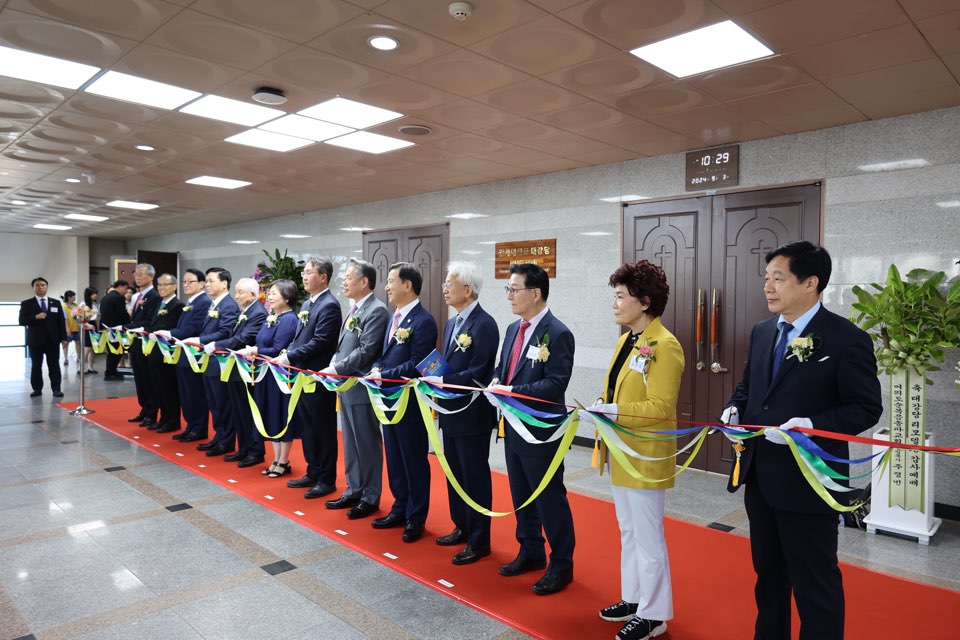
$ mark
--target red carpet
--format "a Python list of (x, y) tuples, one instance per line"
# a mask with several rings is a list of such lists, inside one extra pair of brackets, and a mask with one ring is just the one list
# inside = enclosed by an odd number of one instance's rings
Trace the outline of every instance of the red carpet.
[[(449, 560), (458, 549), (434, 546), (433, 538), (450, 532), (446, 491), (441, 470), (432, 455), (433, 487), (431, 509), (425, 537), (415, 544), (403, 544), (398, 530), (372, 530), (369, 519), (349, 521), (342, 511), (325, 510), (321, 500), (303, 500), (301, 490), (286, 489), (285, 479), (268, 479), (261, 475), (262, 466), (242, 469), (198, 452), (192, 444), (185, 445), (125, 421), (138, 410), (132, 398), (90, 401), (87, 405), (97, 411), (86, 419), (167, 459), (332, 538), (436, 590), (532, 636), (544, 638), (613, 638), (621, 624), (600, 621), (596, 610), (619, 599), (619, 535), (612, 503), (570, 493), (577, 534), (574, 583), (562, 593), (540, 598), (529, 590), (539, 573), (504, 579), (496, 570), (499, 565), (511, 561), (517, 552), (513, 517), (495, 519), (493, 530), (493, 555), (471, 566), (455, 567)], [(746, 538), (670, 519), (665, 524), (674, 586), (675, 617), (665, 638), (717, 640), (750, 639), (755, 612), (753, 601), (753, 576)], [(842, 566), (847, 599), (847, 637), (856, 640), (912, 637), (927, 640), (957, 638), (954, 612), (960, 608), (960, 593), (846, 565)], [(509, 491), (505, 475), (494, 473), (494, 509), (508, 509)], [(294, 478), (303, 474), (303, 460), (298, 456), (294, 458)], [(387, 492), (382, 506), (389, 508), (390, 500)]]

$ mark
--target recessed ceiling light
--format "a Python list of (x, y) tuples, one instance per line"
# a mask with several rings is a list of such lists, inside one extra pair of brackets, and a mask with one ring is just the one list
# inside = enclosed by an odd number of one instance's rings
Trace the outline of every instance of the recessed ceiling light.
[(941, 208), (955, 208), (960, 207), (960, 200), (953, 200), (947, 201), (937, 202), (936, 205)]
[(745, 62), (773, 55), (775, 53), (735, 23), (728, 20), (631, 50), (631, 54), (680, 78)]
[(349, 133), (355, 130), (351, 128), (298, 115), (291, 114), (263, 124), (260, 129), (307, 139), (318, 142)]
[(361, 129), (379, 124), (402, 117), (403, 114), (343, 98), (338, 97), (298, 112), (301, 115), (357, 129)]
[(109, 220), (109, 217), (105, 216), (94, 215), (86, 214), (74, 213), (65, 215), (64, 218), (68, 219), (77, 220), (97, 222)]
[(84, 90), (89, 93), (159, 108), (172, 110), (185, 104), (202, 95), (198, 92), (114, 71), (108, 71)]
[(102, 69), (97, 67), (6, 47), (0, 47), (0, 75), (76, 90)]
[(282, 234), (278, 237), (292, 239), (300, 239), (313, 237), (309, 235), (297, 234)]
[(390, 51), (396, 49), (399, 44), (397, 40), (391, 37), (385, 36), (373, 36), (368, 39), (368, 44), (373, 48), (383, 51)]
[(72, 226), (49, 224), (39, 223), (33, 225), (33, 228), (40, 229), (52, 230), (63, 231), (72, 229)]
[(142, 145), (136, 145), (136, 149), (141, 151), (150, 152), (148, 151), (153, 151), (156, 149), (152, 146), (148, 145), (144, 145), (140, 144)]
[(251, 129), (224, 139), (229, 142), (275, 151), (286, 152), (313, 144), (313, 141), (258, 129)]
[(485, 218), (490, 216), (485, 214), (473, 213), (459, 213), (455, 214), (452, 214), (445, 216), (446, 218), (461, 219), (467, 220), (471, 219), (480, 218)]
[(22, 200), (12, 200), (11, 202), (12, 204), (21, 206), (27, 204), (27, 202)]
[(81, 181), (80, 179), (76, 178), (69, 178), (65, 179), (65, 182), (72, 183), (80, 183)]
[(877, 172), (916, 168), (928, 166), (929, 162), (923, 159), (915, 158), (917, 159), (909, 159), (887, 162), (863, 165), (857, 167), (863, 172)]
[(179, 109), (180, 112), (247, 126), (255, 126), (286, 114), (281, 110), (212, 95), (208, 95)]
[(324, 143), (369, 153), (379, 154), (415, 145), (414, 143), (407, 141), (364, 131), (358, 131), (340, 137), (325, 141)]
[(107, 202), (107, 206), (118, 208), (121, 208), (137, 210), (150, 210), (160, 207), (156, 204), (118, 200)]
[(253, 240), (235, 240), (230, 242), (233, 244), (248, 245), (257, 244), (261, 241)]
[(208, 176), (200, 176), (198, 177), (189, 179), (184, 182), (190, 184), (228, 189), (234, 189), (247, 186), (252, 182)]
[(354, 232), (372, 231), (372, 228), (366, 227), (346, 227), (344, 228), (340, 228), (341, 231)]
[(631, 194), (626, 195), (616, 196), (602, 198), (599, 200), (610, 203), (616, 203), (630, 201), (647, 199), (647, 197), (639, 195)]
[(608, 236), (613, 234), (611, 232), (595, 231), (588, 232), (581, 232), (580, 235), (589, 236)]

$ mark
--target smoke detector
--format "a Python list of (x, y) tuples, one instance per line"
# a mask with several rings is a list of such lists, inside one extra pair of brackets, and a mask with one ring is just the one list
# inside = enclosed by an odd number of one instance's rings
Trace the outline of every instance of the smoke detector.
[(466, 2), (453, 2), (448, 7), (450, 15), (457, 21), (463, 21), (472, 15), (472, 5)]
[(287, 102), (287, 99), (284, 94), (283, 90), (270, 87), (258, 87), (252, 95), (252, 99), (257, 102), (263, 104), (276, 106), (277, 105), (281, 105)]

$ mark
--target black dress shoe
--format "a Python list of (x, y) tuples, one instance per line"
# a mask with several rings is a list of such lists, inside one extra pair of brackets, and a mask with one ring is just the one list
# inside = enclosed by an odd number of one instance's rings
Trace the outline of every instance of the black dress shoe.
[(547, 563), (545, 559), (535, 560), (529, 560), (518, 556), (515, 560), (505, 565), (501, 566), (498, 570), (501, 575), (509, 577), (517, 576), (530, 571), (545, 569)]
[(173, 437), (181, 442), (185, 443), (197, 441), (206, 439), (206, 437), (195, 433), (188, 432), (184, 432), (173, 436)]
[(287, 481), (287, 488), (308, 488), (312, 487), (316, 484), (316, 480), (312, 479), (307, 476), (304, 476), (300, 478)]
[(214, 448), (219, 445), (213, 441), (208, 441), (210, 442), (202, 443), (196, 446), (197, 450), (206, 451)]
[[(105, 374), (103, 378), (105, 382), (106, 381), (115, 381), (120, 382), (124, 381), (124, 376), (119, 374)], [(135, 420), (130, 420), (133, 421)]]
[(154, 422), (155, 423), (146, 426), (146, 429), (153, 431), (157, 431), (162, 426), (158, 423)]
[(52, 392), (52, 396), (55, 398), (60, 398), (64, 397), (64, 395), (61, 390), (56, 390)]
[(405, 527), (402, 537), (403, 542), (410, 543), (417, 541), (422, 537), (424, 530), (424, 524), (408, 522)]
[(308, 499), (313, 499), (322, 497), (334, 493), (336, 489), (335, 485), (324, 483), (318, 483), (305, 492), (304, 497)]
[(572, 582), (573, 576), (572, 571), (557, 574), (548, 572), (532, 586), (532, 590), (538, 595), (548, 595), (561, 591)]
[(332, 510), (345, 509), (349, 509), (357, 506), (360, 502), (360, 498), (346, 495), (343, 495), (338, 498), (325, 501), (325, 507)]
[(467, 541), (467, 535), (459, 528), (455, 528), (452, 533), (436, 538), (436, 544), (440, 546), (454, 546), (462, 544)]
[(156, 429), (156, 433), (169, 433), (181, 430), (180, 429), (180, 426), (174, 423), (170, 423), (163, 425), (164, 424), (159, 425)]
[(253, 466), (264, 463), (265, 459), (266, 458), (262, 457), (246, 457), (237, 463), (238, 468), (245, 468)]
[(224, 456), (224, 462), (237, 462), (243, 460), (246, 456), (239, 452)]
[(361, 501), (356, 506), (348, 510), (347, 515), (348, 519), (359, 519), (367, 517), (375, 513), (379, 510), (379, 505)]
[(38, 390), (36, 390), (31, 392), (30, 397), (38, 397), (42, 395), (42, 391)]
[(229, 454), (233, 452), (233, 448), (225, 445), (219, 445), (215, 447), (206, 451), (205, 455), (209, 457), (221, 456), (225, 454)]
[(157, 425), (157, 421), (153, 418), (149, 417), (146, 417), (141, 420), (140, 425), (144, 427), (149, 427)]
[(138, 415), (132, 418), (127, 419), (127, 421), (131, 423), (138, 422), (145, 420), (146, 416), (140, 415), (138, 413)]
[(469, 544), (452, 558), (453, 565), (464, 565), (473, 563), (491, 554), (491, 549), (489, 545), (475, 548)]
[(406, 526), (406, 518), (398, 514), (390, 513), (386, 516), (372, 520), (371, 526), (376, 529), (385, 529)]

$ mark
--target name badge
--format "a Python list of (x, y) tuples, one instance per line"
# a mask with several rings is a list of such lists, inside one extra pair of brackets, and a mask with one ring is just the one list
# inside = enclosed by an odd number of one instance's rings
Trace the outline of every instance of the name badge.
[(50, 305), (49, 310), (51, 313), (57, 313), (59, 309), (60, 308), (56, 307), (51, 306)]
[(631, 357), (629, 364), (630, 369), (639, 373), (645, 373), (648, 363), (647, 358), (635, 355)]
[(540, 351), (539, 347), (531, 344), (528, 348), (526, 355), (526, 358), (534, 361), (538, 360)]

